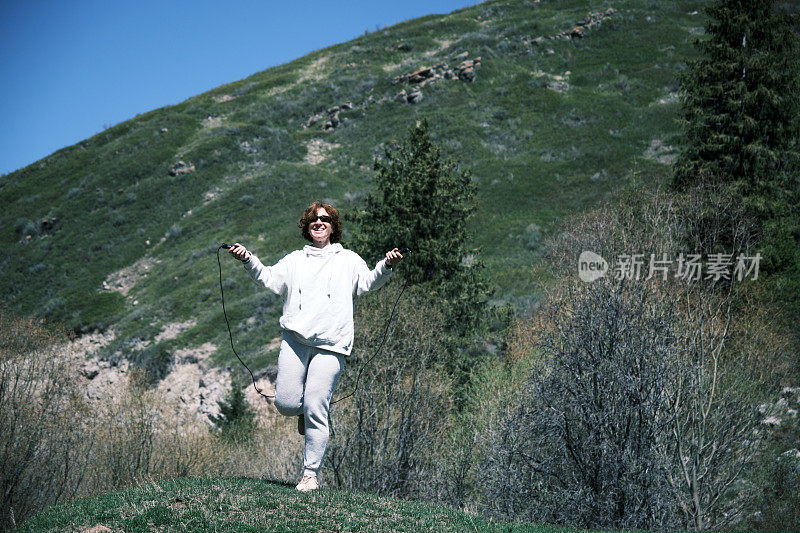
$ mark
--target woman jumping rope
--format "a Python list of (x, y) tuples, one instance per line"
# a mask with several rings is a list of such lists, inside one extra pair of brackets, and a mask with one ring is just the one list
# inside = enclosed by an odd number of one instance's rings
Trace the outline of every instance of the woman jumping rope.
[(344, 357), (351, 353), (354, 337), (353, 307), (355, 299), (363, 293), (383, 286), (391, 273), (392, 269), (403, 257), (397, 248), (391, 251), (371, 270), (359, 255), (341, 246), (342, 224), (338, 211), (330, 205), (316, 201), (306, 208), (298, 225), (304, 238), (312, 243), (285, 256), (274, 266), (264, 266), (254, 254), (237, 242), (228, 252), (242, 262), (253, 279), (283, 298), (283, 313), (279, 321), (282, 331), (274, 405), (283, 416), (298, 416), (298, 431), (305, 436), (304, 472), (296, 490), (311, 491), (319, 487), (317, 474), (322, 463), (329, 439), (329, 408), (334, 389), (344, 363)]

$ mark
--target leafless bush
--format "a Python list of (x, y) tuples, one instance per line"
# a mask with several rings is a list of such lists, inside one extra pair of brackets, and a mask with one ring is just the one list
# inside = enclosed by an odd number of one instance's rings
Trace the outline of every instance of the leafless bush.
[(620, 201), (602, 206), (571, 221), (561, 233), (546, 244), (546, 253), (552, 265), (560, 274), (571, 277), (575, 275), (578, 255), (585, 250), (594, 251), (610, 261), (623, 253), (655, 254), (659, 258), (662, 253), (674, 258), (680, 253), (695, 253), (704, 255), (717, 252), (730, 253), (750, 253), (761, 240), (757, 225), (742, 205), (727, 190), (712, 186), (704, 186), (679, 194), (658, 191), (638, 190), (626, 192)]
[(748, 498), (745, 472), (760, 444), (755, 407), (761, 394), (760, 385), (781, 368), (772, 351), (782, 343), (751, 318), (757, 317), (751, 302), (759, 302), (758, 289), (731, 282), (686, 282), (677, 278), (623, 281), (607, 277), (588, 285), (577, 281), (577, 257), (586, 249), (612, 259), (619, 253), (666, 254), (675, 258), (679, 253), (750, 252), (759, 239), (753, 224), (723, 191), (703, 190), (681, 195), (636, 191), (620, 205), (606, 206), (575, 220), (548, 248), (549, 256), (565, 281), (548, 296), (549, 310), (528, 326), (545, 359), (522, 390), (515, 409), (490, 434), (485, 463), (488, 479), (482, 503), (490, 514), (508, 518), (526, 516), (534, 520), (590, 526), (712, 529), (735, 524)]
[(151, 397), (145, 394), (144, 377), (134, 373), (117, 388), (113, 396), (96, 406), (98, 418), (102, 420), (102, 424), (92, 429), (101, 437), (93, 465), (93, 477), (98, 480), (109, 490), (115, 489), (129, 485), (136, 480), (141, 480), (151, 475), (158, 414)]
[(280, 417), (268, 417), (248, 426), (249, 432), (236, 439), (224, 439), (211, 430), (210, 426), (199, 421), (194, 412), (187, 412), (164, 400), (157, 389), (147, 388), (145, 380), (135, 375), (121, 384), (115, 397), (107, 400), (97, 413), (99, 424), (93, 429), (103, 443), (95, 450), (91, 471), (92, 485), (95, 491), (116, 489), (146, 480), (155, 480), (181, 476), (208, 475), (261, 477), (290, 482), (295, 480), (302, 462), (302, 437), (298, 436), (293, 422)]
[[(332, 408), (335, 436), (330, 442), (324, 469), (336, 487), (374, 492), (379, 494), (408, 497), (430, 492), (433, 472), (447, 463), (441, 456), (444, 437), (451, 429), (452, 400), (449, 380), (442, 368), (444, 361), (443, 317), (422, 297), (409, 288), (399, 303), (391, 330), (381, 353), (364, 369), (356, 394)], [(399, 287), (387, 288), (361, 302), (356, 321), (358, 331), (354, 355), (340, 381), (338, 397), (354, 389), (358, 370), (379, 344)]]
[(482, 493), (486, 484), (486, 458), (493, 453), (487, 437), (500, 431), (508, 415), (517, 405), (520, 391), (533, 368), (539, 363), (536, 332), (538, 321), (534, 319), (516, 319), (505, 332), (503, 357), (483, 358), (472, 371), (464, 405), (455, 415), (441, 452), (443, 467), (434, 474), (433, 486), (438, 490), (429, 496), (435, 500), (473, 512), (479, 512)]
[(718, 185), (703, 184), (675, 198), (680, 199), (676, 204), (677, 212), (682, 228), (681, 234), (683, 246), (698, 253), (707, 254), (717, 252), (729, 253), (748, 252), (760, 243), (763, 238), (761, 231), (761, 224), (748, 212), (745, 202), (729, 190)]
[(759, 417), (756, 407), (761, 381), (751, 370), (747, 358), (762, 353), (767, 346), (752, 346), (749, 338), (742, 344), (733, 343), (733, 330), (738, 327), (732, 308), (736, 302), (736, 292), (731, 284), (727, 294), (691, 286), (678, 295), (680, 342), (681, 349), (675, 354), (676, 370), (669, 377), (670, 383), (666, 389), (673, 417), (668, 438), (664, 439), (665, 453), (672, 461), (668, 481), (677, 490), (684, 526), (699, 530), (728, 526), (738, 521), (750, 495), (743, 485), (745, 468), (751, 465), (762, 440), (757, 430)]
[(86, 399), (79, 375), (79, 358), (65, 349), (65, 337), (28, 320), (11, 316), (0, 308), (0, 530), (10, 529), (49, 505), (149, 481), (180, 476), (211, 475), (264, 477), (293, 482), (301, 463), (302, 441), (291, 424), (281, 419), (266, 417), (248, 438), (232, 443), (216, 437), (196, 416), (167, 401), (157, 389), (148, 388), (142, 376), (133, 371), (119, 381), (110, 396), (101, 401)]
[(83, 431), (80, 420), (87, 415), (87, 406), (82, 400), (70, 362), (56, 356), (54, 348), (55, 335), (31, 321), (14, 319), (0, 308), (0, 491), (0, 529), (11, 528), (42, 507), (73, 497), (80, 490), (89, 455), (94, 445), (94, 439)]
[(677, 339), (670, 313), (648, 297), (646, 286), (608, 280), (589, 285), (572, 285), (547, 315), (553, 325), (540, 342), (548, 359), (535, 370), (520, 397), (518, 406), (506, 420), (503, 428), (492, 437), (492, 452), (487, 457), (488, 491), (486, 501), (491, 513), (508, 518), (525, 518), (539, 522), (566, 523), (586, 527), (668, 527), (674, 523), (675, 491), (667, 482), (668, 462), (658, 448), (672, 418), (665, 390)]

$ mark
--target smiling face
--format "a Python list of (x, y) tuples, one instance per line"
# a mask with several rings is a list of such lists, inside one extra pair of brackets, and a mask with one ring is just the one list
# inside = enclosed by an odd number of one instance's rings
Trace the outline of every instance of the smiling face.
[[(330, 242), (330, 237), (333, 230), (331, 222), (324, 222), (318, 218), (315, 220), (310, 222), (309, 227), (309, 233), (313, 240), (315, 246), (320, 247), (327, 246)], [(328, 217), (330, 216), (324, 208), (321, 207), (317, 209), (316, 217)]]
[[(339, 213), (332, 205), (324, 203), (320, 201), (315, 201), (306, 208), (297, 225), (301, 230), (302, 237), (314, 245), (323, 247), (329, 244), (337, 243), (341, 241), (343, 228)], [(319, 216), (328, 218), (325, 222), (319, 220)]]

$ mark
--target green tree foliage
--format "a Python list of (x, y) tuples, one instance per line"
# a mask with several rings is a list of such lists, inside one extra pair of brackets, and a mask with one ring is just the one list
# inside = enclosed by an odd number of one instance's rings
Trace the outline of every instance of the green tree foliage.
[(245, 395), (241, 388), (234, 383), (224, 400), (217, 402), (221, 413), (217, 416), (211, 416), (210, 419), (220, 431), (223, 438), (228, 438), (234, 440), (239, 440), (247, 436), (255, 428), (255, 415), (252, 409), (245, 399)]
[(702, 55), (689, 63), (688, 68), (681, 76), (683, 100), (684, 149), (676, 165), (674, 181), (678, 188), (685, 189), (699, 183), (731, 183), (743, 196), (751, 198), (764, 215), (770, 216), (779, 198), (783, 203), (798, 196), (796, 176), (792, 176), (800, 158), (798, 140), (800, 129), (800, 53), (793, 30), (797, 22), (796, 15), (776, 9), (774, 0), (717, 0), (708, 7), (707, 37), (695, 43)]
[(797, 42), (798, 15), (776, 7), (776, 0), (717, 0), (708, 7), (707, 37), (695, 42), (702, 55), (688, 64), (688, 68), (681, 76), (683, 103), (684, 148), (675, 166), (674, 185), (682, 191), (697, 185), (721, 185), (728, 188), (762, 226), (767, 269), (788, 271), (798, 261), (796, 244), (800, 239), (797, 205), (800, 201), (798, 173), (800, 166), (800, 52)]
[(367, 197), (365, 208), (351, 217), (361, 228), (354, 236), (353, 249), (368, 257), (377, 257), (396, 247), (409, 247), (412, 251), (411, 256), (404, 259), (399, 272), (410, 285), (426, 285), (433, 296), (441, 300), (446, 310), (449, 328), (462, 334), (479, 325), (490, 292), (482, 274), (483, 265), (468, 246), (471, 217), (476, 207), (476, 189), (467, 170), (458, 170), (456, 163), (442, 157), (440, 148), (432, 141), (427, 120), (423, 121), (409, 131), (408, 137), (400, 143), (393, 143), (385, 152), (385, 159), (375, 161), (377, 191)]

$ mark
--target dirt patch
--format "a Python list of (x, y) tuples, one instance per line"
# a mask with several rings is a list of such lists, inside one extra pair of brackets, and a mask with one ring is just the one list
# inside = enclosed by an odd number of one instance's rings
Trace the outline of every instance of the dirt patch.
[(147, 257), (143, 257), (130, 266), (122, 269), (109, 275), (103, 283), (102, 288), (107, 291), (113, 291), (121, 293), (123, 296), (127, 296), (130, 291), (138, 281), (145, 277), (155, 264), (159, 263), (160, 261)]
[(155, 337), (154, 341), (158, 343), (165, 340), (171, 340), (176, 338), (185, 331), (197, 325), (196, 319), (191, 319), (184, 322), (177, 322), (166, 324), (160, 333)]
[(300, 84), (310, 81), (319, 81), (324, 79), (323, 70), (328, 60), (328, 56), (321, 56), (299, 72), (298, 79), (294, 82), (284, 85), (275, 87), (264, 93), (263, 97), (272, 97), (285, 92)]
[(98, 358), (99, 351), (116, 339), (116, 331), (112, 328), (104, 332), (94, 332), (83, 335), (61, 345), (57, 350), (57, 357), (71, 360), (77, 373), (86, 381), (85, 396), (90, 399), (97, 400), (102, 400), (114, 395), (116, 387), (124, 386), (130, 367), (127, 361), (115, 362), (103, 361)]
[(428, 50), (421, 55), (424, 57), (429, 57), (437, 55), (456, 42), (457, 41), (444, 39), (443, 40), (435, 39), (437, 43), (437, 47), (432, 50)]
[(218, 199), (220, 195), (223, 191), (220, 187), (217, 186), (212, 189), (204, 193), (204, 200), (203, 205), (206, 205)]
[(80, 357), (83, 359), (91, 357), (116, 338), (116, 331), (112, 328), (104, 332), (94, 332), (80, 336), (65, 344), (59, 351), (63, 355), (71, 357)]
[(551, 90), (562, 93), (570, 89), (571, 87), (568, 82), (569, 76), (571, 75), (571, 71), (567, 71), (562, 75), (550, 74), (539, 70), (531, 73), (534, 77), (546, 79), (546, 87)]
[(280, 416), (277, 410), (274, 406), (275, 387), (274, 382), (267, 377), (256, 380), (256, 384), (263, 394), (274, 397), (271, 399), (267, 399), (261, 396), (254, 388), (252, 382), (248, 382), (248, 386), (244, 390), (246, 401), (253, 407), (260, 422), (265, 426), (270, 425), (265, 423), (271, 421)]
[(383, 71), (388, 73), (393, 72), (397, 70), (402, 67), (406, 66), (409, 64), (406, 60), (398, 63), (391, 63), (382, 65), (382, 67)]
[[(198, 346), (177, 350), (173, 353), (171, 366), (167, 375), (159, 382), (154, 391), (164, 400), (170, 411), (183, 420), (190, 420), (200, 428), (211, 424), (210, 416), (220, 415), (218, 402), (224, 400), (231, 386), (231, 369), (214, 367), (211, 357), (218, 347), (210, 342)], [(75, 371), (84, 382), (86, 399), (103, 402), (119, 396), (126, 391), (133, 368), (130, 362), (117, 353), (112, 360), (99, 359), (100, 351), (116, 339), (116, 331), (112, 328), (104, 332), (95, 332), (78, 337), (61, 345), (56, 355), (73, 361)], [(260, 422), (271, 422), (279, 416), (271, 400), (266, 400), (255, 391), (247, 374), (248, 382), (242, 383), (246, 399), (255, 410)], [(195, 319), (190, 321), (167, 324), (159, 335), (154, 338), (155, 342), (177, 337), (180, 333), (196, 325)], [(273, 366), (257, 373), (257, 384), (264, 394), (275, 396), (274, 382), (276, 370)], [(275, 337), (265, 349), (270, 350), (278, 348), (282, 337)], [(144, 340), (143, 345), (151, 344), (150, 340)]]
[(322, 162), (327, 158), (328, 154), (331, 150), (340, 146), (338, 143), (330, 143), (320, 139), (312, 139), (306, 143), (307, 152), (304, 159), (308, 163), (312, 165), (316, 165)]
[(655, 103), (659, 105), (663, 105), (668, 104), (677, 103), (679, 100), (680, 93), (676, 91), (672, 91), (661, 97), (657, 99)]
[[(225, 400), (231, 386), (231, 370), (213, 367), (210, 357), (218, 349), (213, 343), (205, 343), (200, 346), (178, 350), (174, 354), (173, 363), (167, 376), (159, 382), (157, 389), (168, 403), (176, 406), (179, 415), (186, 417), (193, 417), (198, 423), (206, 425), (212, 424), (210, 417), (220, 415), (219, 402)], [(263, 422), (271, 421), (279, 416), (271, 400), (266, 400), (257, 393), (248, 379), (243, 389), (248, 403), (254, 408), (257, 418)], [(275, 396), (274, 378), (268, 374), (255, 381), (264, 394)]]
[(85, 363), (80, 372), (88, 381), (85, 394), (88, 399), (101, 401), (116, 396), (122, 389), (126, 388), (130, 370), (130, 363), (124, 359), (118, 362), (113, 362), (92, 358)]
[(648, 159), (660, 162), (666, 164), (671, 164), (676, 159), (678, 155), (673, 147), (666, 145), (661, 139), (655, 139), (651, 141), (650, 146), (644, 151), (643, 156)]
[(213, 98), (217, 103), (221, 103), (234, 100), (236, 98), (235, 97), (231, 95), (226, 94), (224, 95), (218, 96), (214, 96)]
[(326, 56), (321, 56), (311, 63), (311, 64), (301, 71), (297, 81), (297, 84), (309, 81), (319, 81), (323, 79), (323, 71), (329, 58)]
[(221, 116), (212, 117), (214, 116), (209, 116), (202, 121), (203, 127), (206, 128), (212, 128), (221, 127), (223, 119)]

